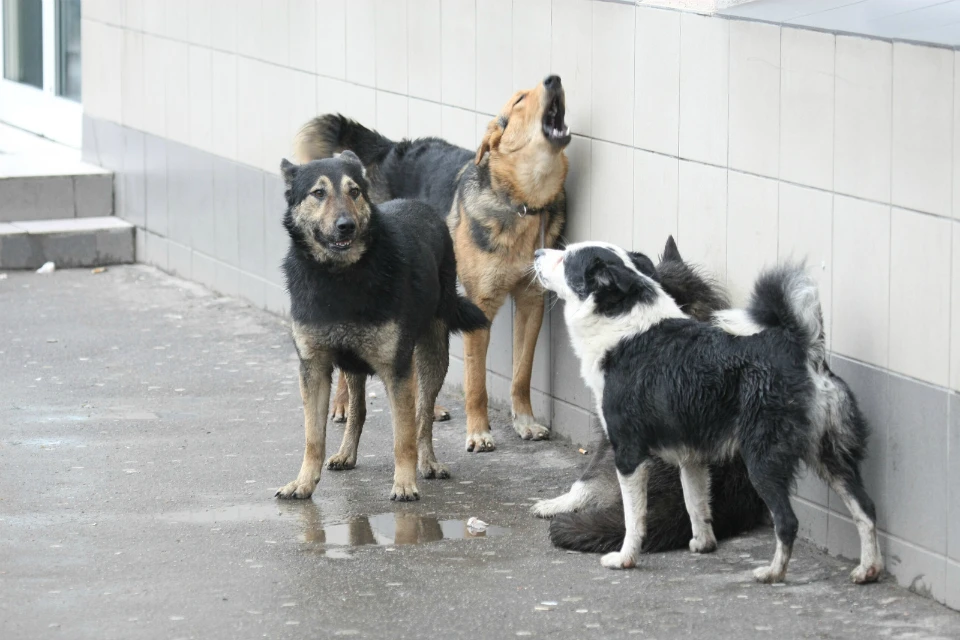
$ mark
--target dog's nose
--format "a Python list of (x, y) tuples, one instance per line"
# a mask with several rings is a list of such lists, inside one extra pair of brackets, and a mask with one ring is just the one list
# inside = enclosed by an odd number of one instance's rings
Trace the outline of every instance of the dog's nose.
[(544, 256), (547, 252), (543, 249), (537, 249), (534, 253), (535, 259)]
[(351, 218), (345, 216), (337, 219), (335, 224), (338, 231), (342, 234), (352, 234), (356, 229), (356, 222)]
[(544, 79), (543, 83), (546, 89), (554, 89), (559, 88), (561, 84), (561, 80), (559, 76), (555, 75), (551, 75)]

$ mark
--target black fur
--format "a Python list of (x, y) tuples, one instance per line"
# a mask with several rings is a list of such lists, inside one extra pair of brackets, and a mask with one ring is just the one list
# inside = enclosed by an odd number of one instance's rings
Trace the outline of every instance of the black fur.
[[(602, 415), (619, 474), (629, 478), (643, 465), (654, 465), (657, 456), (692, 464), (722, 462), (739, 453), (750, 481), (770, 511), (779, 543), (773, 564), (754, 573), (758, 579), (767, 582), (782, 581), (799, 524), (790, 502), (790, 492), (802, 462), (816, 470), (844, 499), (856, 519), (861, 539), (861, 565), (850, 575), (857, 583), (875, 580), (883, 567), (876, 544), (874, 505), (864, 490), (859, 465), (866, 452), (867, 426), (848, 387), (826, 367), (822, 318), (816, 287), (803, 268), (789, 265), (769, 270), (757, 280), (746, 314), (753, 329), (740, 329), (744, 322), (714, 325), (675, 315), (652, 279), (625, 267), (621, 252), (589, 245), (567, 249), (562, 264), (566, 286), (550, 284), (551, 288), (565, 293), (567, 305), (593, 301), (594, 309), (567, 316), (570, 322), (593, 328), (595, 335), (577, 338), (582, 348), (605, 350), (589, 352), (587, 367), (599, 367), (599, 376), (591, 374), (590, 383), (601, 396)], [(582, 314), (608, 315), (599, 302), (612, 296), (630, 298), (621, 304), (627, 311), (607, 326), (616, 342), (597, 341), (606, 329)], [(604, 561), (631, 566), (634, 551), (626, 540), (620, 557)], [(576, 261), (577, 252), (589, 255), (587, 261)], [(636, 279), (636, 285), (629, 286), (620, 279)], [(656, 294), (652, 303), (647, 290), (652, 287)], [(644, 532), (644, 522), (637, 521), (637, 531)], [(586, 294), (577, 289), (588, 281)], [(633, 542), (642, 541), (643, 532)]]
[[(615, 472), (613, 450), (608, 440), (601, 433), (593, 458), (579, 480), (598, 494), (593, 498), (596, 507), (573, 513), (563, 513), (554, 517), (548, 530), (551, 541), (556, 547), (586, 552), (608, 552), (621, 549), (625, 532), (623, 508)], [(714, 311), (729, 308), (729, 302), (721, 287), (698, 269), (683, 260), (671, 235), (667, 241), (661, 260), (655, 269), (645, 255), (637, 253), (629, 254), (640, 271), (652, 276), (680, 307), (699, 320), (707, 322)], [(651, 470), (648, 486), (648, 507), (647, 534), (642, 548), (646, 553), (686, 548), (692, 534), (690, 521), (685, 507), (678, 469), (657, 459)], [(711, 469), (712, 490), (711, 503), (715, 533), (719, 540), (734, 536), (763, 524), (767, 517), (766, 507), (749, 481), (746, 468), (739, 456), (727, 463), (713, 465)]]
[[(398, 199), (381, 205), (370, 204), (370, 220), (357, 241), (366, 242), (366, 249), (357, 261), (346, 266), (317, 260), (311, 251), (303, 230), (295, 221), (293, 207), (309, 196), (309, 191), (320, 174), (331, 176), (336, 185), (344, 171), (367, 190), (362, 166), (339, 159), (327, 159), (312, 162), (293, 169), (288, 179), (287, 195), (288, 209), (284, 217), (284, 224), (291, 238), (291, 245), (283, 265), (291, 301), (291, 316), (297, 323), (313, 326), (357, 324), (363, 326), (378, 326), (390, 321), (398, 323), (401, 335), (395, 373), (402, 377), (410, 364), (414, 346), (435, 318), (443, 320), (450, 331), (470, 331), (487, 326), (487, 320), (480, 309), (456, 292), (456, 262), (451, 238), (441, 218), (425, 203)], [(335, 364), (348, 372), (373, 373), (368, 365), (351, 353), (337, 353)]]

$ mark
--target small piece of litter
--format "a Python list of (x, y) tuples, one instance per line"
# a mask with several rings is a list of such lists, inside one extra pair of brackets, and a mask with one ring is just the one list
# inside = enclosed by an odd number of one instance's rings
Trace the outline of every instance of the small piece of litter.
[(401, 585), (404, 583), (386, 583), (386, 586), (391, 587), (403, 586)]
[(772, 631), (773, 629), (772, 627), (768, 626), (755, 626), (755, 630), (760, 631)]
[(588, 609), (577, 609), (575, 612), (579, 614), (581, 614), (588, 613)]
[(134, 469), (123, 469), (124, 472), (128, 474), (133, 474), (138, 473), (138, 470)]
[(91, 273), (94, 274), (99, 274), (103, 273), (107, 271), (107, 267), (99, 267), (92, 269)]
[(169, 620), (170, 619), (172, 621), (180, 621), (184, 620), (184, 617), (180, 616), (170, 616)]
[(37, 269), (36, 273), (41, 274), (47, 274), (52, 273), (56, 270), (56, 266), (54, 262), (50, 262), (48, 261), (42, 265), (39, 269)]
[(285, 625), (292, 626), (298, 625), (301, 623), (298, 621), (294, 621), (290, 620), (292, 621), (286, 621)]
[(47, 344), (48, 343), (57, 343), (58, 341), (58, 339), (54, 338), (50, 338), (46, 339)]
[(552, 611), (553, 607), (544, 606), (540, 605), (538, 605), (534, 607), (535, 612), (536, 611)]
[(484, 532), (489, 524), (475, 517), (470, 517), (466, 523), (468, 529), (471, 533), (475, 533)]
[(297, 603), (293, 602), (282, 603), (281, 607), (295, 607)]
[(543, 606), (551, 607), (555, 607), (559, 604), (555, 601), (542, 601), (540, 604)]
[(583, 448), (579, 448), (578, 451), (581, 455), (585, 455), (589, 452), (587, 450)]
[(370, 392), (368, 395), (369, 398), (376, 398), (377, 396), (378, 395), (374, 392)]
[(526, 637), (527, 636), (533, 636), (532, 632), (526, 631), (516, 631), (516, 636)]
[(0, 273), (0, 280), (6, 280), (8, 277), (9, 276), (5, 273)]

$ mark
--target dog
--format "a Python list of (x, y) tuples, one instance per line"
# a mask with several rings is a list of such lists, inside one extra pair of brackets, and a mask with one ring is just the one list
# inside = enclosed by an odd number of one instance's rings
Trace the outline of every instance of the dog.
[[(608, 552), (622, 548), (625, 532), (622, 503), (612, 448), (607, 438), (601, 435), (591, 462), (568, 492), (556, 498), (538, 501), (530, 510), (538, 517), (553, 518), (549, 528), (550, 541), (557, 547), (586, 552)], [(692, 529), (684, 504), (682, 487), (678, 469), (655, 457), (651, 463), (648, 488), (647, 533), (643, 540), (642, 552), (658, 552), (686, 547), (691, 539)], [(745, 465), (738, 455), (728, 462), (711, 467), (711, 507), (714, 531), (720, 540), (754, 528), (766, 521), (766, 507), (750, 483)], [(709, 322), (715, 312), (729, 308), (727, 296), (721, 286), (701, 271), (684, 261), (671, 235), (667, 240), (659, 263), (656, 268), (656, 276), (662, 287), (688, 315), (702, 322)]]
[(594, 393), (601, 424), (612, 445), (624, 507), (626, 532), (622, 548), (601, 557), (602, 566), (615, 569), (635, 567), (646, 532), (648, 483), (653, 455), (680, 467), (684, 498), (692, 529), (691, 551), (704, 553), (717, 547), (711, 517), (708, 463), (728, 460), (738, 453), (743, 458), (751, 482), (771, 512), (778, 544), (771, 564), (754, 570), (759, 582), (776, 583), (784, 579), (799, 525), (790, 503), (790, 490), (802, 461), (817, 472), (841, 497), (858, 527), (862, 558), (850, 577), (856, 584), (876, 581), (884, 568), (876, 532), (875, 506), (863, 487), (860, 466), (866, 452), (868, 426), (849, 387), (828, 368), (818, 288), (803, 266), (783, 265), (764, 272), (756, 282), (747, 309), (719, 311), (709, 326), (688, 316), (662, 288), (650, 258), (606, 243), (578, 243), (559, 250), (538, 250), (534, 266), (540, 281), (564, 301), (564, 315), (574, 348), (581, 360), (581, 374)]
[[(544, 313), (544, 291), (532, 277), (530, 268), (536, 248), (556, 246), (565, 224), (566, 203), (564, 185), (569, 165), (564, 150), (572, 139), (565, 119), (565, 96), (560, 77), (553, 75), (531, 89), (515, 93), (488, 126), (478, 150), (467, 150), (434, 137), (394, 142), (340, 115), (324, 115), (310, 121), (297, 133), (294, 156), (301, 163), (330, 156), (347, 148), (357, 153), (368, 170), (374, 202), (400, 198), (420, 199), (445, 215), (455, 247), (459, 278), (469, 299), (492, 321), (509, 294), (515, 301), (512, 392), (513, 428), (522, 439), (548, 439), (550, 430), (535, 420), (530, 400), (530, 387), (535, 345)], [(464, 335), (464, 387), (467, 418), (466, 450), (472, 452), (492, 451), (496, 446), (489, 426), (486, 384), (486, 360), (490, 334), (483, 329)], [(345, 416), (346, 387), (340, 383), (334, 417)]]
[(356, 155), (346, 150), (336, 158), (319, 160), (298, 166), (284, 159), (281, 164), (287, 206), (283, 222), (291, 241), (283, 266), (290, 297), (293, 339), (300, 362), (300, 386), (305, 418), (305, 453), (298, 477), (277, 491), (277, 498), (309, 499), (319, 482), (324, 461), (326, 426), (334, 365), (340, 368), (352, 393), (349, 418), (339, 452), (326, 461), (328, 468), (353, 467), (365, 415), (364, 387), (367, 375), (379, 375), (387, 389), (393, 418), (395, 469), (390, 499), (401, 501), (420, 499), (416, 479), (417, 466), (425, 478), (449, 476), (447, 468), (436, 460), (432, 440), (433, 407), (447, 372), (449, 333), (482, 329), (488, 324), (481, 310), (457, 293), (455, 256), (451, 239), (441, 217), (422, 201), (394, 200), (378, 206), (371, 201), (364, 165)]

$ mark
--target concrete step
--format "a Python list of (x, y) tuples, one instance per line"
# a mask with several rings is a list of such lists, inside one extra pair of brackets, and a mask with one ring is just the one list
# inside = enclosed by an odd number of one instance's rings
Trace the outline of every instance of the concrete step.
[(81, 162), (22, 155), (0, 154), (0, 222), (111, 216), (113, 213), (113, 174), (98, 167)]
[(135, 262), (135, 227), (121, 219), (111, 216), (100, 217), (78, 218), (0, 223), (0, 269), (36, 269), (50, 260), (59, 268), (90, 267)]

